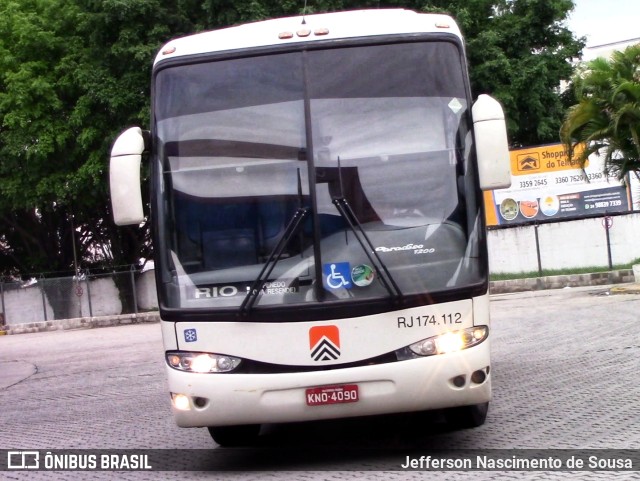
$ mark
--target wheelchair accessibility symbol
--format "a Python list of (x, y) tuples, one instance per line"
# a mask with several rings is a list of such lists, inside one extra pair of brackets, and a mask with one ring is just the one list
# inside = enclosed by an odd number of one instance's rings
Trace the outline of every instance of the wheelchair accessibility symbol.
[(350, 264), (347, 262), (339, 262), (337, 263), (323, 264), (323, 282), (325, 289), (329, 290), (344, 289), (351, 289), (353, 284), (350, 278), (351, 272)]

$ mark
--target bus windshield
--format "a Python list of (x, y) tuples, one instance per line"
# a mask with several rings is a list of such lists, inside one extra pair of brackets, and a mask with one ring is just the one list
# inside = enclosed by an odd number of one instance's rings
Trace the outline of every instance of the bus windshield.
[(349, 300), (382, 300), (394, 294), (387, 284), (394, 283), (400, 296), (420, 295), (480, 284), (486, 275), (477, 251), (481, 230), (469, 129), (469, 102), (464, 63), (459, 46), (447, 41), (410, 42), (295, 51), (248, 57), (215, 59), (163, 68), (154, 75), (154, 143), (161, 177), (157, 203), (159, 234), (164, 240), (159, 257), (165, 303), (172, 308), (239, 309), (259, 277), (254, 310), (286, 305), (307, 306)]

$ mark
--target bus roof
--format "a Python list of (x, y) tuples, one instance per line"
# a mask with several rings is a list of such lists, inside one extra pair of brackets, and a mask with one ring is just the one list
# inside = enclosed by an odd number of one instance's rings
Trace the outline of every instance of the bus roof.
[(205, 53), (229, 51), (290, 43), (312, 42), (318, 40), (342, 39), (380, 35), (427, 33), (432, 32), (452, 34), (462, 38), (459, 28), (453, 19), (446, 15), (417, 13), (409, 10), (397, 9), (374, 9), (327, 13), (275, 19), (251, 23), (192, 35), (172, 40), (164, 45), (156, 57), (155, 64), (166, 59)]

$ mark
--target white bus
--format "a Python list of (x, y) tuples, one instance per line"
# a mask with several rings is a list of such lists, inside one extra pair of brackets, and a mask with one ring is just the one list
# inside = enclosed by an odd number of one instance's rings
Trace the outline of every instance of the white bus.
[(140, 180), (141, 155), (148, 152), (156, 278), (169, 388), (176, 422), (180, 427), (206, 427), (219, 445), (239, 445), (255, 439), (262, 424), (292, 422), (443, 409), (449, 421), (465, 428), (483, 424), (491, 395), (488, 263), (480, 190), (510, 185), (509, 159), (504, 117), (499, 103), (484, 94), (472, 106), (463, 39), (451, 17), (400, 10), (373, 10), (312, 15), (263, 21), (171, 40), (156, 56), (152, 77), (152, 111), (150, 132), (131, 127), (114, 142), (109, 175), (115, 223), (136, 224), (143, 220)]

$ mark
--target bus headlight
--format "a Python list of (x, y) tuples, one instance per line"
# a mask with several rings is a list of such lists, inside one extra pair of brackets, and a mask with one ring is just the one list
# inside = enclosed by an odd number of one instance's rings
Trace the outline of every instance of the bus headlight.
[(233, 371), (240, 365), (242, 359), (234, 357), (223, 355), (207, 353), (176, 351), (170, 351), (166, 353), (166, 360), (169, 366), (180, 371), (198, 373), (221, 373)]
[(440, 354), (452, 353), (463, 350), (481, 343), (488, 337), (488, 326), (477, 326), (456, 331), (451, 331), (419, 341), (397, 351), (396, 354), (399, 360), (403, 360)]

